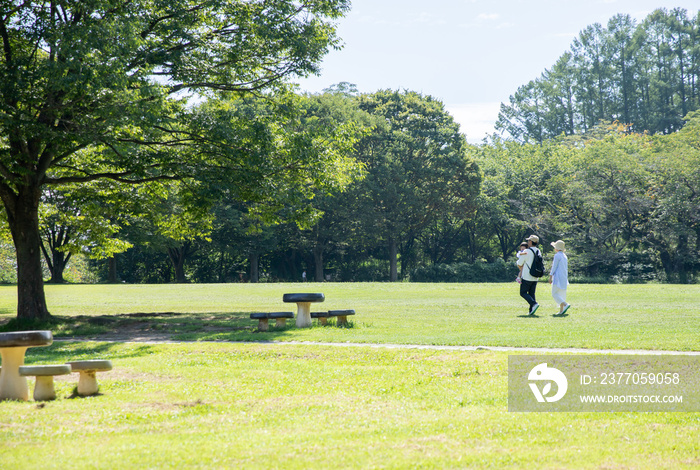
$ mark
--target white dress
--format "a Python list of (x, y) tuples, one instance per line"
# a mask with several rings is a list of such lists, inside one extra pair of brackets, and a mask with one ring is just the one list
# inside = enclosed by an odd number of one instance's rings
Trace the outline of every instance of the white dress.
[(566, 302), (566, 295), (568, 284), (568, 259), (565, 253), (560, 251), (555, 254), (550, 272), (550, 276), (552, 279), (552, 295), (555, 302), (559, 305)]

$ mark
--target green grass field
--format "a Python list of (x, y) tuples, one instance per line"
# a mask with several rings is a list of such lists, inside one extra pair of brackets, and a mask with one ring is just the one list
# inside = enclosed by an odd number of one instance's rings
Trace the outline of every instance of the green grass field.
[[(246, 341), (255, 340), (497, 346), (626, 349), (700, 350), (700, 285), (572, 285), (569, 289), (569, 302), (573, 305), (566, 317), (552, 317), (557, 311), (547, 285), (539, 285), (538, 299), (542, 305), (535, 318), (527, 317), (527, 304), (518, 295), (517, 284), (496, 284), (330, 283), (326, 284), (97, 285), (47, 286), (46, 293), (50, 311), (62, 320), (54, 329), (54, 336), (81, 336), (141, 326), (153, 332), (166, 332), (178, 340), (213, 340)], [(312, 310), (356, 309), (352, 329), (333, 328), (289, 329), (259, 333), (254, 331), (257, 323), (248, 317), (252, 311), (296, 311), (296, 305), (282, 303), (282, 295), (288, 292), (324, 292), (326, 302), (312, 305)], [(11, 286), (0, 287), (0, 321), (16, 316), (16, 289)]]
[[(28, 350), (27, 364), (49, 364), (81, 359), (110, 358), (115, 369), (98, 376), (102, 394), (87, 398), (73, 397), (76, 375), (55, 380), (59, 398), (52, 402), (0, 402), (0, 469), (61, 468), (94, 469), (131, 468), (526, 468), (657, 469), (698, 468), (700, 464), (700, 413), (508, 413), (507, 408), (507, 352), (346, 347), (311, 344), (276, 344), (280, 341), (635, 349), (700, 351), (700, 286), (647, 285), (572, 285), (569, 291), (570, 315), (559, 319), (547, 288), (540, 285), (538, 318), (525, 318), (525, 302), (518, 297), (516, 284), (306, 284), (118, 286), (47, 286), (47, 302), (58, 320), (51, 328), (56, 338), (91, 336), (98, 341), (57, 341), (51, 346)], [(258, 333), (248, 315), (254, 311), (295, 310), (281, 301), (284, 292), (324, 292), (327, 301), (317, 309), (356, 309), (351, 328), (318, 327)], [(182, 343), (110, 342), (98, 340), (120, 332), (128, 336), (167, 335)], [(0, 324), (14, 317), (15, 287), (0, 287)], [(247, 339), (272, 343), (235, 343)]]

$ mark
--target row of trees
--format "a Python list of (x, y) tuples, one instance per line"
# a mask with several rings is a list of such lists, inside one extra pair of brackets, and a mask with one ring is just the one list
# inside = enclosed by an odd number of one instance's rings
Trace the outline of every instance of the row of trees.
[[(310, 269), (310, 277), (323, 280), (328, 260), (335, 264), (340, 254), (360, 266), (366, 262), (358, 249), (388, 261), (387, 279), (398, 280), (400, 271), (405, 272), (414, 239), (440, 226), (446, 216), (457, 222), (473, 212), (481, 178), (463, 135), (440, 101), (414, 92), (383, 91), (359, 96), (349, 84), (341, 84), (324, 94), (311, 96), (279, 95), (250, 100), (213, 97), (199, 107), (199, 112), (223, 129), (236, 128), (237, 136), (254, 127), (245, 148), (255, 148), (263, 142), (291, 139), (302, 141), (285, 149), (300, 153), (314, 148), (337, 149), (339, 156), (312, 170), (326, 182), (305, 188), (285, 187), (283, 180), (268, 178), (271, 185), (260, 190), (286, 194), (271, 201), (239, 196), (236, 184), (150, 182), (137, 191), (128, 187), (100, 194), (90, 192), (91, 201), (74, 199), (80, 192), (65, 192), (62, 201), (72, 201), (60, 210), (62, 217), (44, 217), (44, 245), (52, 281), (61, 282), (64, 263), (67, 253), (88, 253), (97, 259), (132, 248), (124, 254), (109, 257), (105, 279), (138, 282), (239, 280), (243, 271), (245, 279), (259, 280), (261, 268), (278, 279), (300, 278), (303, 269)], [(99, 229), (100, 213), (120, 213), (119, 229), (104, 238)], [(293, 260), (278, 262), (271, 271), (271, 260), (279, 251)], [(287, 115), (276, 115), (281, 101), (286, 103)], [(211, 109), (227, 109), (225, 120)], [(56, 210), (55, 200), (46, 199), (44, 204)], [(75, 214), (87, 223), (81, 229)], [(261, 168), (267, 162), (259, 161), (254, 167)], [(86, 218), (88, 208), (97, 208)], [(265, 178), (253, 172), (250, 177)], [(58, 235), (72, 233), (74, 238)]]
[(518, 140), (539, 142), (562, 135), (583, 134), (602, 121), (627, 123), (634, 132), (667, 133), (673, 132), (683, 127), (683, 119), (689, 112), (700, 109), (700, 12), (693, 18), (685, 9), (677, 8), (670, 11), (659, 8), (638, 24), (628, 15), (620, 14), (609, 20), (607, 27), (597, 24), (586, 27), (574, 41), (570, 50), (563, 54), (555, 64), (538, 78), (522, 86), (511, 96), (508, 104), (502, 104), (496, 128), (501, 134)]
[[(159, 232), (146, 216), (133, 217), (120, 234), (133, 248), (116, 256), (119, 279), (128, 282), (227, 282), (269, 280), (301, 281), (301, 273), (307, 270), (309, 279), (356, 280), (511, 280), (516, 246), (531, 232), (543, 238), (545, 252), (549, 251), (549, 242), (564, 238), (570, 253), (572, 276), (580, 280), (633, 282), (655, 280), (686, 283), (695, 281), (700, 270), (700, 112), (690, 114), (688, 124), (678, 133), (654, 136), (629, 133), (626, 125), (601, 124), (583, 136), (568, 137), (539, 144), (497, 140), (488, 145), (469, 146), (439, 101), (413, 92), (382, 91), (365, 96), (341, 90), (304, 98), (317, 103), (314, 121), (325, 115), (324, 126), (328, 126), (331, 113), (338, 122), (352, 120), (363, 130), (352, 152), (365, 168), (343, 191), (317, 191), (304, 205), (313, 217), (292, 221), (283, 216), (266, 225), (253, 206), (235, 199), (216, 199), (206, 217), (201, 214), (184, 226), (195, 227), (190, 238)], [(110, 279), (106, 263), (101, 264), (103, 280)], [(161, 217), (171, 209), (159, 205)]]
[[(686, 283), (696, 280), (700, 265), (700, 113), (694, 112), (682, 131), (667, 135), (630, 134), (624, 125), (599, 126), (584, 136), (523, 145), (510, 141), (479, 148), (488, 158), (478, 160), (486, 175), (485, 180), (485, 193), (499, 203), (488, 218), (504, 226), (519, 224), (532, 229), (549, 241), (564, 239), (572, 252), (571, 263), (574, 274), (606, 280), (615, 279), (625, 281), (661, 280)], [(508, 231), (497, 238), (505, 239)]]

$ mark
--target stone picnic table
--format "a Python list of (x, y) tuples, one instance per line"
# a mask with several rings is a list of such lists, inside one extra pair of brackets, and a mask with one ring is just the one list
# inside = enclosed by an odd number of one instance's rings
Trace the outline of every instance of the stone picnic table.
[(300, 328), (305, 327), (311, 327), (312, 323), (310, 312), (310, 304), (316, 302), (322, 302), (326, 299), (323, 293), (291, 293), (283, 295), (283, 302), (288, 303), (297, 303), (297, 311), (296, 326)]
[(2, 362), (0, 372), (0, 400), (20, 400), (27, 401), (29, 396), (28, 384), (26, 378), (19, 373), (19, 368), (24, 364), (25, 354), (26, 350), (30, 347), (47, 346), (52, 344), (53, 338), (51, 331), (22, 331), (18, 332), (10, 332), (0, 333), (0, 356)]

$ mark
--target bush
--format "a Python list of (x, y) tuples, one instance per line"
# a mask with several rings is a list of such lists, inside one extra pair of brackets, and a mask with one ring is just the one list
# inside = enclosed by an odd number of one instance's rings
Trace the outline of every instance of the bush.
[(383, 282), (389, 280), (389, 262), (386, 260), (381, 260), (371, 257), (360, 264), (347, 265), (337, 271), (333, 278), (342, 282)]
[(661, 282), (666, 281), (662, 266), (655, 255), (650, 251), (639, 253), (630, 251), (622, 252), (605, 251), (607, 252), (583, 253), (569, 258), (569, 282), (604, 284), (625, 284), (655, 282)]

